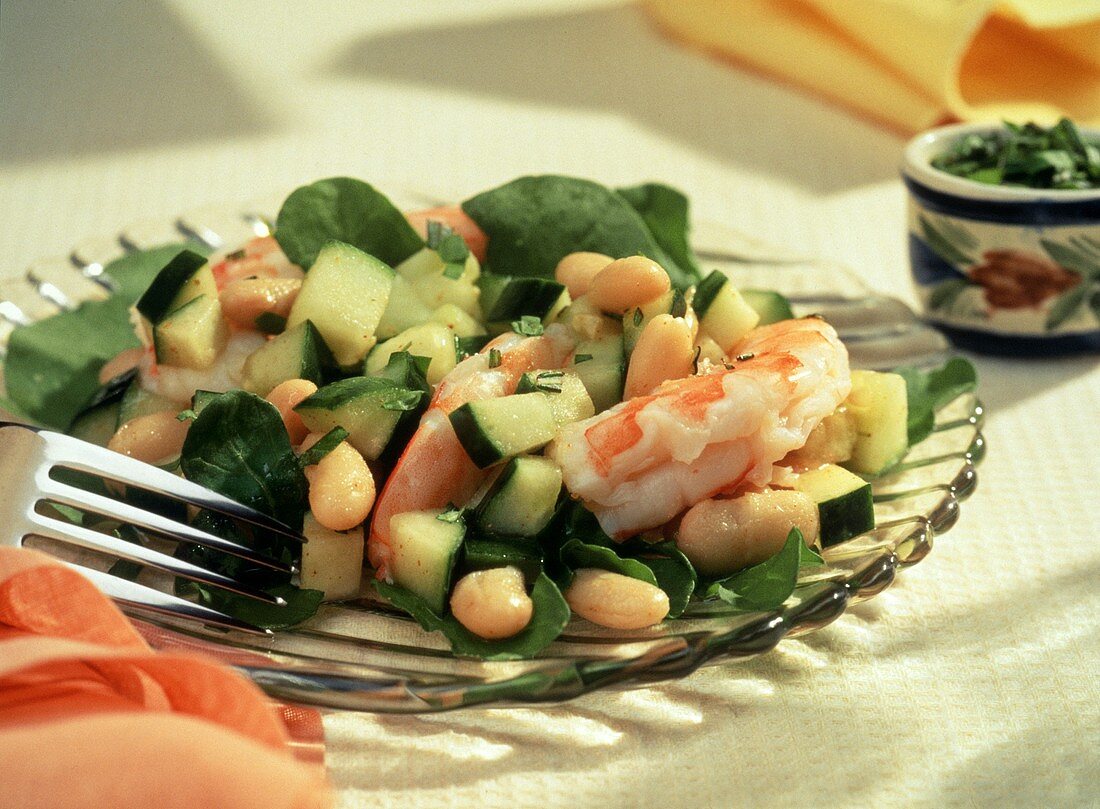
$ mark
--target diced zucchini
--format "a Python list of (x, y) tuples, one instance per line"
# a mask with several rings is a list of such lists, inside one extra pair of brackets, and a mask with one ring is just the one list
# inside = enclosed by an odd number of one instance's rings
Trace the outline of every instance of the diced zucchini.
[(323, 590), (325, 602), (355, 598), (359, 594), (361, 582), (364, 551), (364, 537), (362, 527), (346, 532), (337, 532), (323, 526), (308, 512), (304, 518), (302, 533), (308, 541), (302, 546), (300, 583), (303, 588)]
[(389, 379), (373, 377), (351, 377), (322, 387), (294, 408), (311, 432), (326, 432), (337, 426), (343, 427), (348, 433), (347, 441), (368, 460), (377, 459), (389, 443), (398, 424), (404, 414), (417, 408), (424, 395), (422, 391), (412, 391), (399, 386)]
[(427, 322), (431, 316), (431, 311), (420, 299), (408, 281), (402, 275), (394, 275), (390, 294), (387, 304), (375, 333), (378, 339), (387, 339), (405, 330)]
[(852, 389), (845, 405), (855, 425), (856, 437), (850, 460), (845, 464), (848, 468), (862, 474), (877, 475), (901, 460), (908, 450), (908, 404), (906, 381), (898, 374), (856, 370), (851, 373)]
[(553, 515), (562, 485), (561, 468), (552, 459), (536, 456), (518, 456), (509, 461), (477, 508), (476, 517), (478, 526), (487, 533), (520, 536), (534, 536), (546, 527)]
[(428, 322), (419, 326), (413, 327), (378, 345), (368, 355), (365, 366), (366, 373), (372, 375), (384, 368), (392, 354), (399, 351), (407, 351), (414, 355), (430, 358), (427, 379), (434, 386), (456, 365), (456, 357), (454, 333), (444, 324), (433, 322)]
[(454, 304), (447, 303), (437, 308), (430, 314), (430, 319), (446, 326), (459, 338), (463, 338), (486, 335), (486, 330), (478, 320)]
[(333, 359), (320, 334), (311, 321), (307, 320), (270, 340), (248, 357), (243, 365), (241, 386), (244, 390), (265, 396), (280, 383), (292, 379), (304, 379), (320, 384), (325, 368), (333, 364)]
[(451, 424), (468, 455), (480, 467), (484, 468), (507, 458), (537, 450), (554, 438), (556, 427), (552, 409), (544, 397), (529, 395), (512, 395), (499, 398), (470, 402), (454, 410), (450, 415)]
[(228, 328), (223, 318), (219, 298), (202, 295), (192, 299), (157, 322), (153, 330), (156, 358), (158, 363), (170, 366), (201, 370), (211, 367), (226, 344), (229, 334)]
[(538, 543), (530, 540), (511, 538), (468, 536), (463, 544), (462, 569), (468, 571), (472, 571), (510, 566), (518, 567), (528, 580), (534, 579), (542, 572), (543, 552)]
[(218, 292), (212, 270), (204, 257), (192, 251), (184, 250), (172, 259), (157, 275), (137, 302), (136, 307), (140, 314), (153, 325), (161, 321), (168, 313), (173, 312), (195, 298), (205, 296), (209, 299), (217, 299)]
[(758, 326), (767, 325), (784, 320), (792, 319), (794, 315), (789, 300), (781, 294), (772, 290), (744, 289), (740, 291), (743, 298), (759, 315)]
[(624, 347), (628, 355), (632, 352), (638, 338), (650, 320), (660, 314), (671, 314), (676, 317), (682, 317), (687, 312), (686, 301), (682, 291), (671, 289), (656, 299), (624, 314), (622, 319), (623, 327)]
[(573, 363), (568, 369), (575, 372), (585, 386), (593, 403), (596, 413), (601, 412), (619, 403), (622, 399), (626, 370), (626, 358), (622, 334), (605, 336), (600, 339), (579, 341), (574, 353)]
[(800, 474), (794, 486), (796, 490), (808, 495), (818, 504), (821, 542), (824, 548), (875, 528), (871, 485), (858, 476), (839, 466), (829, 464)]
[(726, 353), (759, 322), (759, 315), (745, 300), (725, 274), (716, 269), (697, 286), (692, 305), (699, 318), (701, 331), (712, 338)]
[(389, 520), (391, 557), (388, 569), (395, 583), (422, 597), (437, 614), (442, 615), (446, 606), (453, 571), (465, 534), (465, 527), (461, 521), (439, 520), (440, 511), (418, 511), (396, 514)]
[(487, 323), (510, 322), (524, 315), (545, 318), (560, 304), (565, 287), (557, 282), (537, 277), (520, 277), (486, 274), (478, 280), (481, 291), (481, 307), (484, 319)]
[(287, 328), (291, 329), (309, 320), (313, 322), (340, 365), (349, 366), (360, 361), (376, 342), (375, 332), (387, 305), (394, 276), (393, 270), (379, 260), (352, 246), (331, 240), (322, 248), (305, 278), (289, 315)]
[(117, 428), (130, 421), (141, 416), (172, 410), (178, 411), (183, 409), (183, 405), (149, 391), (142, 387), (140, 380), (136, 376), (127, 387), (122, 397), (118, 414)]
[(532, 371), (526, 373), (521, 377), (516, 389), (515, 394), (542, 393), (551, 407), (555, 422), (559, 426), (588, 418), (595, 414), (595, 409), (587, 390), (577, 374), (571, 371)]

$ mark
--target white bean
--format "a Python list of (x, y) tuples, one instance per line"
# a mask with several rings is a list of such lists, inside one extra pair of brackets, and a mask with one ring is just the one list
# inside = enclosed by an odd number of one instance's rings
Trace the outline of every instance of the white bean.
[[(310, 509), (318, 522), (325, 527), (335, 531), (346, 531), (364, 522), (372, 507), (376, 494), (375, 482), (369, 468), (361, 455), (344, 440), (315, 465), (306, 468), (305, 473), (309, 483), (309, 497)], [(322, 434), (311, 434), (302, 444), (303, 451), (321, 438)]]
[(669, 608), (668, 597), (664, 591), (647, 582), (601, 569), (583, 568), (575, 571), (573, 580), (564, 595), (573, 612), (591, 622), (602, 626), (619, 629), (639, 629), (657, 624), (667, 616)]
[(178, 420), (176, 411), (164, 411), (134, 418), (122, 425), (108, 443), (107, 448), (142, 461), (154, 464), (163, 462), (176, 457), (180, 452), (191, 422)]
[(768, 559), (782, 548), (792, 527), (798, 527), (808, 545), (814, 543), (819, 535), (818, 507), (809, 496), (800, 492), (784, 490), (767, 490), (762, 492), (749, 492), (732, 499), (712, 499), (701, 501), (688, 510), (681, 521), (676, 541), (678, 547), (700, 572), (706, 575), (725, 575)]
[(305, 439), (309, 431), (293, 408), (318, 390), (317, 385), (311, 381), (303, 379), (291, 379), (278, 384), (264, 397), (279, 410), (290, 439), (291, 445), (298, 445)]
[(471, 572), (461, 578), (455, 586), (450, 599), (451, 614), (467, 629), (480, 637), (491, 640), (513, 637), (529, 624), (535, 606), (526, 591), (522, 572), (513, 566)]
[(603, 269), (613, 262), (613, 258), (604, 254), (591, 252), (576, 252), (567, 255), (560, 260), (555, 269), (555, 280), (566, 286), (571, 298), (576, 299), (587, 293), (595, 276)]
[(665, 380), (683, 378), (691, 375), (693, 371), (694, 348), (690, 328), (682, 318), (676, 318), (668, 314), (662, 314), (655, 317), (645, 325), (631, 354), (624, 389), (624, 400), (650, 393)]
[(621, 315), (630, 310), (651, 302), (670, 290), (670, 280), (664, 269), (656, 263), (642, 256), (632, 256), (614, 261), (601, 270), (592, 280), (587, 294), (593, 304), (608, 314)]

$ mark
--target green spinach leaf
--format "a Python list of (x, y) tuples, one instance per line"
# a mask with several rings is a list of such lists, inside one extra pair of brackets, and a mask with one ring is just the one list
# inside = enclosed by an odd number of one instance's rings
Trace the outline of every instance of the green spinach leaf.
[(685, 288), (699, 279), (692, 268), (680, 266), (660, 245), (639, 213), (618, 193), (591, 181), (555, 175), (522, 177), (497, 188), (479, 194), (462, 203), (462, 208), (489, 237), (486, 268), (496, 274), (552, 278), (558, 261), (567, 254), (578, 251), (601, 252), (616, 258), (639, 254), (647, 256), (663, 266), (676, 287)]
[(307, 507), (307, 483), (277, 409), (260, 397), (240, 390), (234, 390), (216, 397), (206, 404), (189, 429), (181, 454), (181, 468), (188, 479), (265, 513), (296, 529), (301, 529)]
[(669, 599), (669, 618), (679, 617), (686, 608), (698, 582), (698, 576), (692, 564), (676, 546), (674, 542), (669, 541), (653, 545), (639, 552), (637, 561), (649, 568), (656, 579), (657, 586), (665, 592)]
[(163, 266), (185, 249), (199, 249), (194, 245), (175, 244), (130, 254), (107, 265), (105, 272), (115, 286), (115, 293), (107, 300), (83, 303), (77, 308), (13, 330), (4, 364), (4, 379), (10, 401), (23, 416), (44, 425), (65, 431), (100, 388), (98, 373), (105, 362), (124, 350), (140, 346), (129, 320), (129, 308)]
[(658, 582), (652, 570), (640, 561), (620, 556), (615, 549), (600, 545), (587, 544), (578, 539), (574, 538), (566, 541), (560, 549), (560, 557), (563, 565), (570, 573), (570, 580), (572, 571), (585, 568), (597, 568), (644, 581), (658, 587)]
[(306, 269), (312, 266), (321, 247), (330, 240), (337, 240), (354, 246), (390, 265), (394, 266), (424, 247), (424, 242), (397, 208), (382, 194), (366, 182), (346, 177), (337, 177), (318, 181), (295, 190), (284, 202), (277, 217), (275, 237), (290, 261)]
[(931, 433), (934, 425), (935, 412), (966, 392), (974, 390), (977, 384), (977, 374), (973, 365), (965, 358), (955, 357), (939, 368), (927, 371), (911, 367), (898, 368), (895, 372), (904, 378), (907, 386), (909, 442), (911, 446), (923, 440)]
[(704, 597), (710, 598), (716, 597), (740, 610), (753, 611), (777, 609), (794, 592), (805, 543), (802, 534), (797, 528), (792, 528), (782, 549), (776, 554), (763, 562), (738, 572), (728, 577), (711, 583), (705, 590)]
[(534, 606), (534, 611), (529, 625), (514, 637), (495, 641), (485, 640), (468, 631), (452, 615), (440, 616), (432, 611), (421, 597), (399, 586), (376, 581), (375, 586), (380, 594), (398, 608), (408, 613), (427, 631), (440, 631), (448, 638), (455, 654), (489, 660), (513, 660), (533, 657), (557, 638), (570, 619), (570, 609), (557, 587), (545, 574), (539, 574), (530, 593)]
[(656, 183), (648, 183), (616, 190), (640, 214), (658, 244), (674, 261), (681, 268), (689, 272), (699, 279), (702, 275), (689, 242), (690, 227), (688, 198), (681, 192), (669, 186)]

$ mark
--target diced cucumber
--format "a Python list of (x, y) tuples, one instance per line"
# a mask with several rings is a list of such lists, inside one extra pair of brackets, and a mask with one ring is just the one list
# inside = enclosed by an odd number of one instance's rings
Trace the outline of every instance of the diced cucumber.
[(461, 521), (439, 520), (440, 511), (417, 511), (395, 514), (389, 522), (391, 558), (388, 569), (395, 583), (422, 597), (433, 611), (442, 616), (446, 606), (454, 568), (465, 534), (465, 527)]
[[(395, 271), (411, 283), (423, 278), (442, 275), (447, 265), (440, 257), (437, 251), (426, 246), (396, 266)], [(457, 280), (473, 283), (480, 278), (480, 264), (472, 253), (467, 256), (462, 273)]]
[(352, 246), (332, 240), (322, 248), (305, 278), (289, 315), (287, 328), (291, 329), (309, 320), (313, 322), (340, 365), (349, 366), (360, 361), (376, 342), (375, 332), (387, 305), (394, 276), (393, 270), (379, 260)]
[(395, 274), (387, 304), (375, 333), (378, 339), (387, 339), (405, 330), (426, 322), (431, 318), (431, 311), (420, 299), (409, 282), (399, 275)]
[(493, 537), (468, 536), (463, 544), (462, 570), (472, 571), (510, 566), (517, 566), (528, 580), (534, 579), (542, 572), (543, 552), (539, 544), (531, 540)]
[(507, 458), (537, 450), (554, 438), (556, 427), (552, 409), (544, 397), (529, 395), (512, 395), (499, 398), (470, 402), (454, 410), (449, 417), (456, 434), (470, 458), (480, 467), (484, 468)]
[(698, 286), (691, 304), (699, 318), (701, 331), (709, 336), (727, 353), (747, 333), (758, 324), (759, 315), (745, 300), (725, 274), (715, 269)]
[(460, 362), (468, 357), (480, 352), (493, 338), (489, 335), (478, 335), (470, 337), (455, 337), (455, 345), (456, 361)]
[(856, 428), (854, 420), (849, 414), (846, 407), (842, 407), (823, 419), (809, 434), (804, 446), (788, 455), (789, 462), (807, 467), (814, 467), (824, 463), (844, 463), (850, 459), (856, 442)]
[(430, 316), (431, 320), (447, 326), (459, 338), (482, 336), (486, 334), (486, 330), (478, 320), (454, 304), (444, 304), (433, 311)]
[(575, 348), (573, 363), (568, 369), (575, 372), (585, 386), (593, 403), (596, 413), (601, 412), (619, 403), (622, 399), (626, 368), (626, 358), (622, 334), (616, 334), (593, 340), (580, 340)]
[(433, 322), (428, 322), (421, 325), (408, 329), (378, 345), (366, 356), (365, 373), (373, 375), (386, 366), (391, 355), (399, 351), (407, 351), (414, 355), (430, 358), (430, 363), (427, 374), (428, 381), (434, 386), (456, 365), (455, 334), (444, 324)]
[(847, 410), (855, 425), (856, 437), (850, 460), (844, 465), (861, 474), (877, 475), (901, 460), (908, 450), (908, 403), (906, 382), (901, 375), (863, 370), (855, 370), (851, 372), (852, 390), (845, 403)]
[(136, 304), (139, 313), (153, 325), (194, 298), (205, 296), (210, 299), (217, 299), (218, 292), (212, 270), (204, 257), (192, 251), (184, 250), (173, 258), (156, 276)]
[(322, 387), (297, 405), (294, 409), (311, 432), (326, 432), (337, 426), (343, 427), (348, 433), (347, 441), (368, 460), (377, 459), (388, 444), (402, 416), (418, 406), (424, 394), (401, 387), (388, 379), (373, 377), (351, 377)]
[(789, 300), (781, 294), (771, 290), (749, 289), (740, 290), (743, 299), (759, 314), (758, 326), (769, 325), (783, 320), (792, 319), (794, 315)]
[(412, 409), (403, 412), (384, 452), (378, 458), (379, 463), (387, 467), (397, 459), (418, 427), (421, 416), (429, 405), (432, 395), (432, 387), (427, 381), (426, 374), (430, 359), (414, 356), (405, 350), (391, 355), (386, 366), (377, 372), (376, 376), (393, 381), (398, 386), (407, 390), (422, 393), (420, 400)]
[(172, 410), (178, 411), (183, 409), (183, 405), (149, 391), (142, 387), (140, 380), (135, 377), (127, 387), (122, 397), (118, 414), (117, 428), (130, 421), (141, 416)]
[(574, 371), (532, 371), (526, 373), (521, 377), (516, 389), (515, 394), (525, 394), (539, 392), (544, 395), (551, 408), (556, 425), (560, 426), (591, 417), (596, 411), (584, 383)]
[(816, 469), (801, 473), (793, 488), (808, 495), (818, 504), (821, 542), (824, 548), (875, 528), (871, 485), (858, 476), (839, 466), (828, 464)]
[(421, 301), (430, 311), (448, 303), (456, 305), (465, 312), (475, 317), (480, 315), (479, 301), (480, 291), (476, 284), (466, 279), (452, 279), (442, 274), (419, 278), (411, 283), (412, 287)]
[(562, 485), (561, 468), (551, 459), (538, 456), (518, 456), (509, 461), (477, 508), (476, 517), (478, 526), (487, 533), (520, 536), (534, 536), (544, 529), (553, 516)]
[(487, 323), (509, 322), (525, 315), (544, 318), (552, 312), (562, 299), (565, 287), (557, 282), (537, 277), (520, 277), (486, 274), (478, 280), (481, 291), (481, 307), (484, 319)]
[(676, 317), (682, 317), (686, 312), (686, 301), (682, 291), (670, 289), (667, 293), (648, 303), (624, 314), (622, 319), (623, 325), (624, 348), (628, 355), (632, 352), (638, 338), (650, 320), (660, 314), (671, 314)]
[(162, 318), (154, 327), (153, 336), (157, 362), (165, 365), (199, 370), (203, 370), (212, 366), (228, 341), (229, 331), (222, 314), (219, 298), (200, 295)]
[(334, 361), (320, 334), (311, 321), (307, 320), (268, 341), (247, 358), (243, 366), (241, 388), (265, 397), (279, 383), (292, 379), (304, 379), (320, 384), (325, 368), (332, 366)]
[(349, 599), (358, 596), (361, 584), (364, 549), (364, 537), (362, 527), (346, 532), (337, 532), (322, 526), (310, 512), (305, 514), (302, 532), (308, 541), (302, 546), (300, 585), (305, 588), (324, 591), (324, 601)]

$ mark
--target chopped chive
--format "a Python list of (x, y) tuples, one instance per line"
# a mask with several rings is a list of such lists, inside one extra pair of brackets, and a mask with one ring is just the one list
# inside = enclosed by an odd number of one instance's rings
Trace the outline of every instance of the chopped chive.
[(589, 361), (593, 359), (593, 354), (581, 353), (583, 354), (576, 354), (573, 359), (574, 365)]
[(746, 361), (754, 358), (755, 354), (750, 352), (738, 355), (734, 358), (738, 361)]
[(246, 254), (246, 250), (242, 248), (232, 252), (226, 255), (226, 260), (239, 260), (245, 258)]
[(633, 315), (633, 325), (636, 327), (640, 326), (642, 322), (644, 317), (641, 308), (636, 308)]
[(697, 346), (696, 345), (692, 362), (693, 368), (693, 374), (698, 374), (698, 367), (701, 354), (701, 346)]

